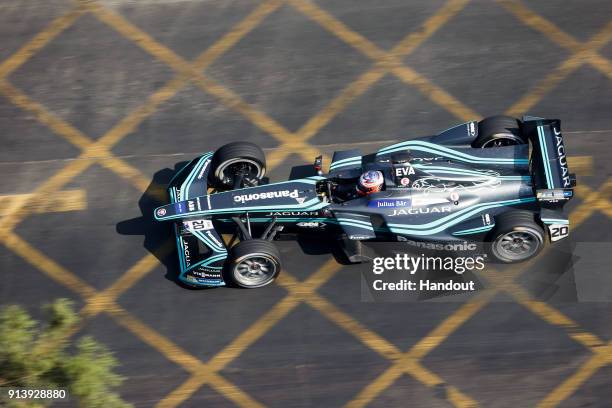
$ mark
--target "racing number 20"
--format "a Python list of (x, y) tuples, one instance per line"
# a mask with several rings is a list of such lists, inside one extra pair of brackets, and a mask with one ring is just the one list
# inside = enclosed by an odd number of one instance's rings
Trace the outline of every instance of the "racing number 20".
[(551, 240), (554, 241), (561, 239), (569, 235), (569, 226), (567, 225), (562, 225), (556, 224), (558, 225), (551, 225), (550, 228)]

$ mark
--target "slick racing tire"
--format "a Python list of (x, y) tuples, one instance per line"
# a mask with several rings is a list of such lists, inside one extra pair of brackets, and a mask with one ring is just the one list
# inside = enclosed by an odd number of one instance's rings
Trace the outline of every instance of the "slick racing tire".
[(525, 261), (537, 255), (543, 249), (545, 242), (545, 234), (543, 229), (536, 221), (533, 213), (526, 211), (514, 211), (502, 214), (495, 218), (496, 224), (489, 236), (491, 255), (497, 260), (504, 263), (512, 263)]
[(240, 173), (244, 175), (243, 182), (240, 187), (248, 187), (258, 185), (261, 180), (264, 176), (266, 171), (266, 164), (265, 155), (261, 148), (255, 144), (248, 142), (234, 142), (225, 145), (215, 151), (212, 160), (210, 173), (209, 180), (213, 186), (222, 189), (231, 189)]
[(519, 122), (516, 118), (505, 116), (492, 116), (484, 119), (478, 123), (478, 135), (472, 144), (472, 147), (479, 148), (501, 147), (524, 144), (528, 143), (527, 139), (522, 136)]
[(253, 239), (240, 242), (231, 248), (228, 265), (226, 272), (228, 282), (234, 286), (251, 289), (265, 286), (274, 281), (280, 272), (281, 268), (280, 254), (278, 249), (273, 243), (266, 240), (258, 239)]

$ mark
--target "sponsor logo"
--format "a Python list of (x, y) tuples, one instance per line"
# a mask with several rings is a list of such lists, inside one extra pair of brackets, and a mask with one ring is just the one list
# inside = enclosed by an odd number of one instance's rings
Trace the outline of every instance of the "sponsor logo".
[(198, 207), (198, 211), (201, 211), (201, 206), (200, 197), (196, 197), (197, 207)]
[(556, 202), (559, 200), (566, 200), (570, 198), (573, 194), (571, 190), (553, 189), (555, 190), (548, 190), (538, 191), (536, 195), (537, 199), (541, 201), (545, 201)]
[(214, 243), (220, 247), (224, 247), (224, 245), (220, 242), (219, 241), (215, 236), (215, 235), (210, 232), (210, 230), (208, 230), (207, 229), (206, 234), (210, 240), (214, 242)]
[(219, 272), (214, 270), (215, 269), (209, 269), (205, 267), (199, 267), (201, 268), (197, 268), (197, 270), (191, 271), (191, 275), (192, 274), (198, 277), (212, 279), (210, 278), (217, 279), (221, 277), (221, 276)]
[(209, 158), (205, 163), (202, 169), (198, 175), (197, 179), (199, 180), (203, 177), (206, 170), (211, 161)]
[(326, 224), (318, 222), (300, 222), (296, 224), (298, 227), (309, 228), (323, 228), (327, 225)]
[(456, 202), (458, 202), (460, 197), (458, 193), (456, 192), (452, 192), (450, 195), (450, 197), (451, 201)]
[(467, 124), (468, 130), (468, 132), (470, 136), (475, 136), (476, 133), (475, 122), (471, 122)]
[(412, 175), (416, 174), (412, 166), (402, 166), (404, 167), (399, 167), (395, 168), (395, 173), (396, 177), (400, 177), (405, 176)]
[(275, 212), (270, 212), (263, 215), (266, 216), (271, 217), (276, 216), (310, 216), (319, 215), (319, 211), (283, 211), (281, 212), (277, 211)]
[(163, 208), (158, 208), (156, 212), (159, 217), (160, 215), (160, 217), (165, 215), (167, 211)]
[(188, 209), (191, 213), (191, 211), (195, 211), (195, 202), (191, 200), (190, 200), (186, 203), (188, 203)]
[(186, 266), (189, 267), (191, 262), (190, 253), (188, 243), (187, 241), (183, 239), (182, 242), (183, 240), (184, 255)]
[(176, 204), (177, 211), (178, 213), (182, 213), (185, 212), (185, 207), (183, 202), (180, 202)]
[(299, 194), (297, 188), (292, 191), (286, 190), (280, 191), (266, 192), (247, 194), (239, 195), (235, 195), (233, 198), (234, 202), (243, 204), (249, 201), (263, 200), (275, 198), (284, 198), (288, 197), (293, 198), (299, 201)]
[(383, 207), (387, 208), (406, 207), (411, 207), (411, 199), (379, 199), (377, 200), (372, 200), (368, 202), (368, 207), (380, 208)]
[(400, 183), (403, 186), (408, 186), (410, 183), (410, 179), (405, 177), (403, 178), (401, 178)]
[(391, 214), (388, 214), (388, 216), (409, 215), (425, 214), (436, 213), (447, 213), (451, 212), (451, 207), (434, 207), (414, 208), (394, 210)]
[(487, 213), (483, 215), (482, 216), (483, 220), (483, 224), (489, 226), (487, 225), (491, 225), (491, 219), (489, 214)]
[[(430, 162), (440, 160), (444, 159), (443, 158), (442, 156), (437, 156), (439, 157), (417, 157), (411, 158), (411, 161), (426, 162)], [(427, 163), (425, 164), (429, 164), (431, 163)]]
[(435, 250), (458, 251), (472, 251), (477, 249), (477, 244), (475, 243), (465, 241), (459, 242), (447, 242), (449, 243), (432, 242), (416, 241), (407, 239), (407, 238), (402, 236), (398, 236), (397, 240), (401, 242), (406, 242), (408, 245), (423, 249)]
[(427, 195), (421, 195), (419, 196), (414, 196), (412, 199), (412, 205), (418, 207), (422, 206), (426, 206), (438, 204), (447, 204), (449, 200), (445, 197), (439, 197)]
[(371, 236), (359, 235), (351, 235), (350, 234), (349, 239), (353, 240), (357, 240), (368, 239), (372, 238)]
[(553, 131), (555, 135), (556, 143), (557, 154), (559, 163), (561, 170), (561, 176), (563, 180), (563, 187), (571, 187), (571, 183), (567, 164), (567, 160), (561, 132), (554, 128), (553, 127)]

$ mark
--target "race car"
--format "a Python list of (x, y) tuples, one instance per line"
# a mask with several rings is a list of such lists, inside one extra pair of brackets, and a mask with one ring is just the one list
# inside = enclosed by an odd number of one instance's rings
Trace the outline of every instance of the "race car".
[[(492, 116), (479, 121), (472, 121), (455, 126), (436, 135), (403, 141), (364, 156), (358, 148), (334, 152), (328, 173), (324, 174), (321, 156), (315, 159), (312, 176), (270, 184), (265, 177), (266, 159), (262, 149), (250, 142), (233, 142), (198, 157), (176, 172), (168, 187), (170, 203), (154, 209), (155, 220), (173, 222), (177, 243), (181, 282), (193, 286), (222, 286), (227, 284), (245, 288), (257, 288), (271, 283), (281, 271), (280, 253), (274, 241), (287, 234), (313, 233), (337, 238), (351, 263), (368, 260), (362, 253), (362, 241), (409, 241), (435, 245), (486, 242), (493, 260), (505, 263), (521, 262), (537, 255), (547, 242), (552, 243), (569, 235), (569, 221), (562, 208), (572, 198), (576, 179), (569, 169), (559, 120), (525, 116), (521, 120), (504, 116)], [(227, 243), (222, 236), (227, 233), (237, 238)]]

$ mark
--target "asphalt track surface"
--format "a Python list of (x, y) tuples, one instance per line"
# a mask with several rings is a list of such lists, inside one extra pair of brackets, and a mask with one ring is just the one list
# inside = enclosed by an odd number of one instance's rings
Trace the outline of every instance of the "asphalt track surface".
[[(0, 5), (0, 270), (0, 304), (19, 303), (40, 317), (40, 306), (62, 296), (73, 299), (86, 321), (74, 337), (91, 334), (115, 351), (126, 379), (121, 395), (136, 406), (224, 407), (229, 406), (310, 407), (360, 406), (607, 407), (612, 399), (612, 296), (611, 261), (612, 1), (317, 1), (106, 1), (75, 3), (61, 0), (4, 0)], [(157, 185), (170, 179), (176, 165), (232, 140), (251, 140), (266, 149), (272, 182), (300, 174), (317, 154), (358, 146), (368, 153), (389, 142), (435, 133), (462, 121), (505, 112), (562, 118), (571, 169), (579, 173), (578, 197), (570, 203), (572, 240), (543, 255), (543, 260), (514, 270), (493, 270), (475, 277), (483, 284), (475, 293), (406, 300), (369, 302), (361, 287), (372, 266), (339, 264), (326, 241), (280, 242), (286, 268), (278, 284), (259, 290), (188, 290), (174, 283), (176, 257), (167, 227), (151, 221), (151, 211), (161, 199)]]

